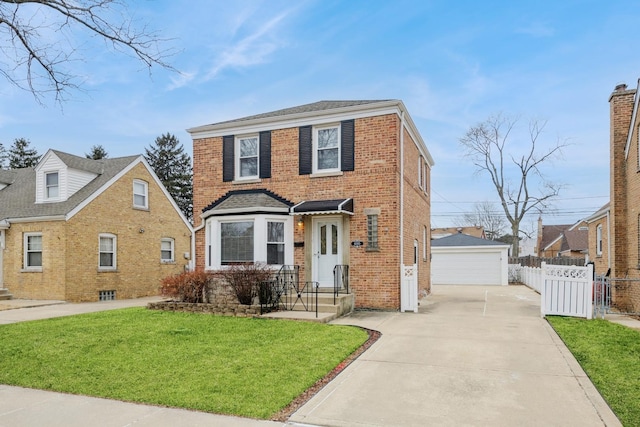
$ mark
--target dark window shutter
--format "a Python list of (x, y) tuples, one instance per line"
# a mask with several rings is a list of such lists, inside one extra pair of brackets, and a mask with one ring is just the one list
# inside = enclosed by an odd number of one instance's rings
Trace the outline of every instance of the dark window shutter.
[(234, 147), (235, 138), (232, 134), (231, 136), (223, 136), (223, 181), (225, 182), (234, 181)]
[(311, 126), (304, 126), (299, 128), (299, 175), (307, 175), (312, 173), (312, 160), (313, 156), (312, 149), (312, 130)]
[(354, 171), (355, 162), (354, 147), (354, 120), (341, 121), (341, 171)]
[(259, 178), (271, 178), (271, 131), (262, 131), (259, 136), (260, 142), (259, 155), (260, 153), (259, 162), (260, 162), (259, 169)]

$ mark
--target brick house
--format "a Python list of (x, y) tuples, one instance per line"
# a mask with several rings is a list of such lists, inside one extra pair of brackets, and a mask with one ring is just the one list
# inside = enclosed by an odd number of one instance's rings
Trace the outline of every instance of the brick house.
[(194, 173), (194, 223), (197, 267), (215, 271), (235, 262), (264, 262), (277, 268), (282, 265), (299, 265), (301, 281), (318, 283), (321, 288), (333, 286), (333, 273), (335, 265), (348, 265), (356, 307), (399, 310), (401, 306), (401, 278), (404, 265), (414, 265), (417, 270), (417, 289), (424, 294), (430, 291), (429, 225), (430, 221), (430, 172), (433, 160), (403, 103), (398, 100), (378, 101), (324, 101), (188, 129), (193, 139)]
[(98, 160), (92, 160), (50, 149), (34, 168), (0, 170), (0, 287), (17, 298), (65, 300), (73, 302), (133, 298), (158, 294), (159, 279), (184, 270), (191, 257), (191, 226), (142, 156), (135, 156)]
[(640, 284), (632, 280), (640, 280), (640, 177), (638, 173), (640, 166), (639, 148), (640, 138), (638, 111), (640, 102), (637, 89), (628, 89), (626, 84), (618, 84), (609, 99), (610, 107), (610, 221), (609, 241), (611, 277), (631, 279), (632, 286), (626, 286), (624, 294), (613, 288), (613, 299), (618, 306), (624, 306), (633, 311), (640, 311)]
[(582, 220), (572, 224), (548, 225), (543, 225), (541, 217), (538, 221), (538, 233), (537, 237), (538, 241), (537, 245), (539, 257), (548, 257), (550, 258), (563, 256), (566, 257), (583, 258), (587, 252), (588, 246), (588, 226), (586, 222)]
[(609, 238), (610, 210), (610, 204), (608, 203), (584, 220), (589, 226), (588, 237), (588, 249), (589, 261), (594, 262), (594, 270), (597, 275), (605, 275), (609, 270), (611, 264)]

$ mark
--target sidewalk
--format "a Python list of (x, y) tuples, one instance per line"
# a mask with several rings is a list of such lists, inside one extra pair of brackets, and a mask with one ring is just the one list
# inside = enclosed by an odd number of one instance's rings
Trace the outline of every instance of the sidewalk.
[[(270, 422), (49, 392), (0, 385), (0, 426), (36, 427), (43, 426), (228, 426), (235, 427), (268, 426), (439, 426), (617, 426), (621, 425), (555, 332), (539, 314), (539, 295), (524, 286), (492, 287), (470, 286), (440, 286), (422, 302), (419, 313), (376, 312), (358, 312), (331, 323), (356, 325), (381, 331), (381, 338), (295, 413), (287, 423)], [(31, 308), (0, 311), (0, 324), (142, 305), (155, 299), (145, 299), (79, 304), (56, 304)]]

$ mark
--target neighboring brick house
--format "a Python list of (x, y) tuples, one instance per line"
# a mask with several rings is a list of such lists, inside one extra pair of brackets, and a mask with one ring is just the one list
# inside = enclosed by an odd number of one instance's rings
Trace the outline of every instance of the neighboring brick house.
[(274, 266), (294, 264), (300, 266), (300, 281), (318, 282), (321, 287), (332, 287), (334, 265), (349, 265), (351, 288), (355, 295), (355, 307), (399, 310), (401, 306), (402, 265), (416, 265), (418, 273), (418, 289), (424, 294), (430, 291), (429, 225), (430, 221), (430, 172), (433, 160), (403, 103), (398, 100), (379, 101), (324, 101), (189, 129), (193, 139), (194, 173), (194, 212), (197, 268), (215, 270), (236, 262), (265, 262)]
[(479, 238), (486, 239), (485, 231), (483, 226), (466, 226), (462, 227), (453, 227), (431, 228), (431, 238), (436, 239), (441, 238), (460, 233), (471, 236)]
[(92, 160), (50, 149), (35, 167), (0, 171), (0, 285), (16, 298), (64, 300), (73, 302), (131, 298), (157, 295), (161, 278), (183, 271), (190, 262), (192, 227), (142, 156)]
[(584, 258), (588, 248), (588, 227), (586, 222), (582, 220), (574, 224), (550, 225), (543, 225), (540, 217), (538, 223), (538, 256), (552, 258), (561, 256), (565, 257)]
[(610, 204), (608, 203), (591, 216), (585, 219), (589, 227), (588, 236), (588, 249), (589, 261), (594, 262), (594, 270), (597, 275), (604, 275), (608, 273), (611, 265), (609, 238), (610, 210)]
[(640, 101), (637, 89), (628, 89), (626, 84), (618, 84), (609, 99), (610, 110), (610, 224), (609, 240), (611, 277), (621, 279), (630, 279), (623, 294), (614, 287), (613, 297), (616, 304), (636, 312), (640, 310), (640, 164), (639, 149), (640, 139), (638, 111)]

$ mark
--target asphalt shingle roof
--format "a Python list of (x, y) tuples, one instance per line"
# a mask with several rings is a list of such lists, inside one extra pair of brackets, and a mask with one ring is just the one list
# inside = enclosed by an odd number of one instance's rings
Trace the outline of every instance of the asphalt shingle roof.
[(491, 240), (479, 238), (467, 235), (463, 233), (458, 233), (448, 236), (431, 240), (431, 247), (449, 247), (472, 246), (504, 246), (508, 244)]
[(241, 210), (251, 208), (278, 208), (287, 211), (294, 204), (289, 201), (281, 197), (276, 194), (264, 189), (249, 190), (240, 190), (230, 191), (203, 209), (203, 212), (210, 212), (236, 210)]
[(116, 175), (140, 156), (133, 156), (96, 160), (86, 159), (66, 153), (55, 151), (56, 155), (71, 168), (99, 173), (97, 177), (75, 193), (65, 201), (50, 203), (35, 203), (36, 189), (36, 173), (34, 168), (24, 168), (7, 171), (0, 171), (0, 181), (11, 174), (14, 174), (14, 181), (0, 191), (0, 219), (24, 218), (66, 215)]

